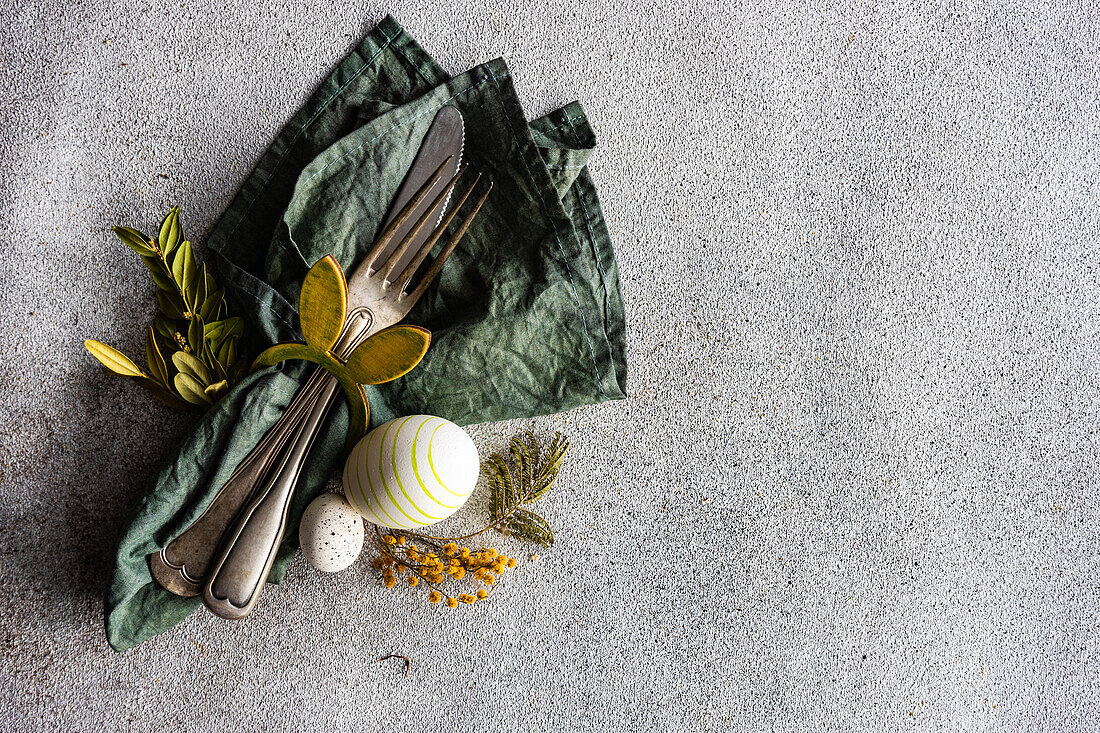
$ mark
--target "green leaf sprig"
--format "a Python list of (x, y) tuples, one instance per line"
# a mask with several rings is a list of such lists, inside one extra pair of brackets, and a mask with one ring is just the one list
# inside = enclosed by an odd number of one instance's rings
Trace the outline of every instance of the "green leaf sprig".
[(494, 454), (482, 465), (490, 479), (490, 527), (504, 534), (549, 547), (554, 541), (553, 532), (544, 518), (534, 512), (522, 507), (544, 497), (554, 485), (570, 443), (557, 432), (544, 454), (536, 437), (529, 430), (524, 436), (513, 438), (509, 446), (512, 459), (512, 466), (499, 454)]
[[(239, 357), (239, 343), (244, 331), (243, 319), (229, 316), (224, 293), (206, 267), (197, 263), (191, 243), (184, 238), (177, 205), (165, 216), (155, 238), (129, 227), (117, 226), (112, 228), (120, 240), (140, 256), (156, 284), (159, 311), (146, 335), (147, 372), (117, 349), (95, 340), (85, 340), (86, 349), (110, 372), (134, 379), (163, 403), (175, 409), (204, 412), (247, 373), (248, 361)], [(162, 351), (158, 336), (167, 344), (167, 351)]]

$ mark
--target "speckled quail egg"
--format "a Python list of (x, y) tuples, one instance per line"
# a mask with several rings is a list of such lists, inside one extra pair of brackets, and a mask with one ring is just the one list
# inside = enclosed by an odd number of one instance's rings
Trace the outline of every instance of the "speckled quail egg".
[(364, 543), (364, 527), (362, 518), (359, 513), (343, 496), (333, 493), (323, 493), (311, 502), (303, 513), (299, 530), (300, 546), (305, 557), (312, 566), (323, 572), (338, 572), (350, 566), (360, 554)]

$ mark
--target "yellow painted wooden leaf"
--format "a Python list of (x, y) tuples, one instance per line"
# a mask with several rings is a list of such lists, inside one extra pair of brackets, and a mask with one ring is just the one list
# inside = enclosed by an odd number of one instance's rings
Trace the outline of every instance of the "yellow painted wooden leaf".
[(290, 359), (303, 359), (320, 365), (326, 369), (337, 379), (349, 401), (349, 426), (345, 452), (349, 452), (358, 440), (365, 434), (369, 416), (369, 406), (362, 386), (352, 378), (346, 365), (331, 355), (302, 342), (287, 342), (270, 347), (256, 358), (252, 366), (253, 371)]
[(344, 450), (345, 456), (366, 433), (369, 419), (370, 409), (363, 387), (350, 378), (346, 369), (333, 369), (330, 364), (330, 371), (338, 380), (348, 400), (349, 418), (349, 424)]
[(132, 377), (141, 377), (146, 375), (134, 362), (119, 351), (110, 346), (94, 340), (85, 340), (85, 348), (110, 371), (116, 374)]
[(431, 339), (430, 331), (414, 326), (401, 325), (388, 328), (378, 332), (369, 338), (354, 351), (347, 361), (347, 369), (350, 376), (359, 384), (379, 384), (391, 381), (404, 375), (417, 365), (426, 353)]
[(346, 315), (348, 293), (345, 277), (337, 261), (330, 254), (315, 263), (304, 278), (299, 301), (299, 311), (302, 331), (307, 343), (323, 351), (330, 351), (337, 340), (343, 328)]
[(305, 276), (299, 299), (299, 309), (304, 342), (287, 342), (270, 347), (256, 358), (252, 366), (253, 371), (290, 359), (300, 359), (319, 364), (338, 380), (349, 401), (349, 428), (345, 451), (349, 451), (366, 431), (369, 417), (369, 407), (362, 384), (378, 384), (391, 381), (405, 374), (418, 364), (426, 352), (431, 340), (430, 331), (416, 326), (394, 326), (376, 333), (357, 348), (346, 363), (331, 352), (343, 328), (347, 309), (347, 284), (341, 268), (333, 257), (327, 256), (316, 263)]

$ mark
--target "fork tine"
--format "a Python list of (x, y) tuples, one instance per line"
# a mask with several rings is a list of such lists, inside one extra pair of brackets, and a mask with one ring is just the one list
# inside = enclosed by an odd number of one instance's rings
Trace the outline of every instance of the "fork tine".
[(400, 283), (400, 291), (405, 288), (420, 265), (451, 223), (474, 190), (481, 177), (479, 172), (475, 179), (465, 190), (453, 206), (451, 210), (426, 240), (416, 254), (397, 277), (390, 279), (387, 275), (387, 282)]
[[(411, 294), (402, 292), (401, 299), (410, 298), (414, 304), (438, 275), (445, 261), (457, 246), (488, 197), (494, 184), (490, 181), (489, 186), (476, 203), (473, 208), (462, 221), (459, 227), (451, 237)], [(408, 281), (401, 288), (407, 287)]]
[(412, 214), (427, 195), (433, 186), (437, 183), (454, 157), (449, 155), (417, 192), (405, 205), (398, 214), (383, 231), (365, 256), (364, 262), (368, 263), (368, 276), (373, 274), (377, 270), (373, 266), (374, 261), (385, 249), (396, 232)]
[(382, 265), (377, 270), (385, 273), (383, 287), (388, 287), (393, 281), (392, 277), (393, 271), (419, 234), (432, 218), (438, 218), (442, 216), (444, 203), (454, 189), (466, 169), (464, 165), (448, 183), (423, 213)]

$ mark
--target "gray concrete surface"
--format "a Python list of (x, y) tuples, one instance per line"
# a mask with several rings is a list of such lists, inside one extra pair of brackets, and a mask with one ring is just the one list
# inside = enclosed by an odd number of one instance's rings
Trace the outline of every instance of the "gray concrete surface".
[[(440, 3), (411, 6), (345, 3), (158, 4), (3, 1), (0, 127), (0, 730), (267, 730), (1080, 731), (1100, 729), (1097, 483), (1100, 397), (1098, 274), (1098, 14), (1085, 3), (670, 3), (664, 0), (580, 4)], [(107, 230), (118, 221), (150, 226), (171, 203), (179, 202), (200, 241), (268, 142), (335, 62), (388, 11), (453, 73), (503, 54), (531, 116), (579, 98), (597, 125), (601, 146), (592, 163), (622, 267), (628, 316), (631, 400), (535, 421), (537, 429), (567, 431), (577, 448), (546, 508), (560, 539), (490, 603), (451, 613), (378, 585), (365, 563), (325, 578), (297, 559), (287, 586), (269, 591), (250, 622), (229, 625), (200, 612), (172, 632), (121, 656), (108, 651), (101, 632), (102, 594), (116, 537), (144, 485), (187, 422), (98, 371), (80, 344), (91, 336), (137, 351), (154, 300), (144, 272)], [(472, 430), (480, 447), (492, 449), (521, 426), (497, 423)], [(413, 656), (408, 678), (381, 654)]]

